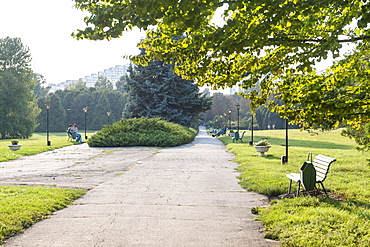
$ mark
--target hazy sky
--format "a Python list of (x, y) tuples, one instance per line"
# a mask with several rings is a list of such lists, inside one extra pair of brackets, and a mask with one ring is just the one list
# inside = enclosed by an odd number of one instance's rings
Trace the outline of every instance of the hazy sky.
[(129, 61), (122, 59), (122, 55), (137, 55), (139, 51), (135, 44), (146, 35), (137, 31), (124, 34), (122, 38), (109, 41), (87, 41), (89, 40), (78, 41), (71, 37), (71, 33), (78, 29), (82, 29), (85, 25), (82, 19), (87, 15), (73, 7), (74, 3), (72, 0), (0, 0), (0, 6), (1, 10), (0, 19), (0, 38), (4, 38), (8, 36), (12, 38), (20, 37), (24, 45), (29, 47), (32, 58), (31, 66), (34, 72), (41, 74), (46, 78), (47, 83), (56, 84), (68, 80), (77, 80), (93, 73), (121, 64), (125, 64)]

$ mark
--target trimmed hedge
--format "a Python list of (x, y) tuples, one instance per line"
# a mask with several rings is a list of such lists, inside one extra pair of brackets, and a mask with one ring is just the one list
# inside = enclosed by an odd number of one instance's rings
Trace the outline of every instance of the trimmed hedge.
[(171, 147), (189, 143), (194, 140), (197, 133), (195, 129), (190, 128), (177, 124), (156, 118), (134, 118), (130, 119), (122, 119), (114, 124), (105, 126), (102, 130), (93, 135), (87, 142), (90, 147), (112, 147), (135, 146)]

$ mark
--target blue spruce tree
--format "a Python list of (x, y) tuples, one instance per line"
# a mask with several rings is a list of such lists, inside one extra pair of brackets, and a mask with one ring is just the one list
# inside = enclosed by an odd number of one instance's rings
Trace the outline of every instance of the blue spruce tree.
[(199, 93), (199, 87), (193, 81), (185, 80), (173, 73), (173, 66), (160, 61), (156, 61), (148, 63), (148, 66), (130, 66), (128, 72), (130, 73), (126, 79), (126, 88), (129, 98), (123, 113), (123, 117), (127, 118), (154, 117), (159, 117), (165, 120), (169, 121), (190, 127), (197, 127), (200, 122), (201, 114), (210, 109), (212, 102), (210, 97)]

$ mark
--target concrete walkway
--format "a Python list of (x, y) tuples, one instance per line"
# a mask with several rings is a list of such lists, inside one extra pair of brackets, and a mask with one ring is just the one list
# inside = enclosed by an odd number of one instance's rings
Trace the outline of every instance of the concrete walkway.
[(226, 152), (223, 144), (217, 139), (207, 135), (203, 128), (193, 143), (179, 147), (162, 149), (152, 148), (117, 148), (113, 149), (89, 148), (86, 144), (57, 150), (11, 162), (0, 163), (1, 169), (0, 176), (2, 184), (38, 184), (90, 189), (86, 195), (67, 208), (54, 213), (50, 218), (36, 224), (24, 233), (8, 240), (3, 246), (42, 246), (49, 247), (66, 246), (70, 247), (81, 246), (89, 247), (94, 246), (215, 246), (277, 246), (278, 242), (264, 239), (261, 225), (250, 212), (250, 208), (267, 204), (266, 196), (244, 191), (238, 184), (237, 174), (234, 170), (238, 165), (230, 160), (235, 156)]

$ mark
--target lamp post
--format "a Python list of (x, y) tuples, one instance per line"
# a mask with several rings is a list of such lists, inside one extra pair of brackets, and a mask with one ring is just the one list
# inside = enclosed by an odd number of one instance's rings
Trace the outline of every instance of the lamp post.
[(231, 130), (231, 112), (233, 111), (229, 110), (228, 109), (229, 117), (229, 130)]
[(84, 130), (85, 128), (85, 140), (89, 139), (88, 138), (86, 132), (86, 114), (87, 116), (88, 107), (87, 106), (84, 108), (83, 109), (85, 116), (84, 121), (85, 119), (84, 124), (85, 122)]
[(50, 104), (45, 104), (46, 109), (47, 113), (47, 146), (50, 146), (51, 144), (50, 140), (49, 139), (49, 116)]
[(240, 105), (239, 102), (236, 106), (237, 110), (237, 130), (239, 133), (239, 115)]
[(284, 164), (288, 163), (288, 121), (290, 120), (286, 119), (285, 123), (286, 131), (286, 142), (285, 147), (286, 145), (286, 151), (285, 156), (282, 156), (281, 159), (281, 163)]
[(251, 145), (253, 145), (253, 115), (252, 113), (251, 122), (251, 141), (248, 143)]
[(108, 122), (109, 125), (110, 123), (109, 118), (111, 114), (111, 112), (107, 112)]

